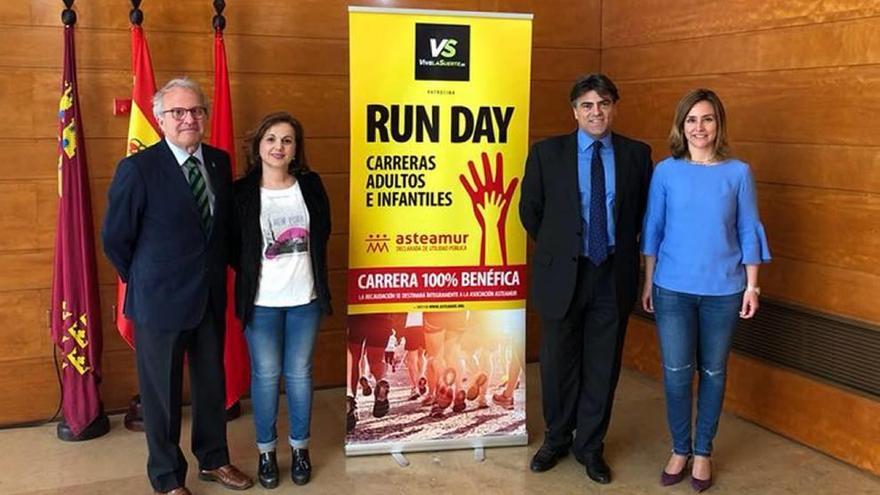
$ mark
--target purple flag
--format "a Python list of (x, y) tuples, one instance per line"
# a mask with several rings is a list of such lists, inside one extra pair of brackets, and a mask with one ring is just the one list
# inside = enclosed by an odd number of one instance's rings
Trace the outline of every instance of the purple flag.
[(54, 343), (58, 346), (62, 364), (62, 397), (64, 418), (74, 434), (79, 435), (101, 412), (99, 386), (101, 379), (102, 332), (89, 187), (84, 141), (79, 110), (75, 63), (74, 34), (73, 26), (65, 26), (62, 92), (59, 107), (59, 159), (58, 170), (59, 200), (52, 294), (51, 334)]

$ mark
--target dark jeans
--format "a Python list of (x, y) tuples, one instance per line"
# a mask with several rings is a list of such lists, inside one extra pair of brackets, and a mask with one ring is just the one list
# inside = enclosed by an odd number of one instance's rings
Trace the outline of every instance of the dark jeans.
[[(742, 300), (742, 292), (721, 296), (704, 296), (668, 290), (654, 285), (653, 290), (653, 301), (661, 351), (667, 410), (667, 418), (675, 454), (686, 455), (692, 453), (703, 456), (710, 456), (712, 449), (712, 443), (716, 434), (724, 398), (727, 361)], [(692, 383), (696, 366), (700, 371), (697, 405), (696, 434), (693, 443), (691, 434), (692, 412)]]

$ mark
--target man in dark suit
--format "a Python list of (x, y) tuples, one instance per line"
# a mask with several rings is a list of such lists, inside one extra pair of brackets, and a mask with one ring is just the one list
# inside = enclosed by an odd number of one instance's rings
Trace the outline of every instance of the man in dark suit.
[(650, 147), (610, 131), (620, 94), (611, 80), (602, 74), (592, 74), (576, 81), (569, 96), (578, 129), (571, 134), (549, 138), (533, 145), (526, 164), (520, 203), (521, 221), (536, 245), (532, 258), (533, 299), (542, 320), (543, 332), (540, 356), (543, 410), (546, 427), (544, 442), (533, 458), (530, 467), (535, 472), (550, 470), (570, 449), (586, 467), (587, 475), (597, 483), (610, 483), (612, 474), (603, 457), (603, 441), (609, 423), (613, 398), (619, 374), (622, 349), (628, 316), (636, 299), (639, 262), (638, 242), (652, 168)]
[(148, 453), (147, 472), (156, 493), (190, 494), (185, 485), (187, 463), (179, 446), (184, 354), (189, 364), (192, 410), (192, 449), (200, 465), (199, 477), (235, 489), (248, 489), (253, 481), (229, 463), (226, 435), (223, 352), (226, 294), (227, 241), (231, 191), (231, 172), (228, 154), (201, 143), (207, 110), (204, 96), (196, 83), (187, 78), (170, 80), (153, 98), (153, 112), (165, 138), (158, 143), (120, 161), (108, 194), (109, 202), (102, 230), (104, 251), (127, 286), (124, 311), (135, 323), (136, 358)]

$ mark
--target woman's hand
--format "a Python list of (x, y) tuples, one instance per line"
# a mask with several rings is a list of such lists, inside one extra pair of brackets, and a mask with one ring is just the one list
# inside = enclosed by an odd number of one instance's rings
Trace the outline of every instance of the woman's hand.
[(759, 308), (759, 296), (756, 290), (746, 290), (743, 294), (743, 298), (741, 310), (739, 314), (740, 318), (745, 319), (749, 319), (753, 317)]
[(653, 284), (646, 280), (644, 284), (641, 298), (642, 306), (643, 310), (649, 313), (654, 313), (652, 294), (652, 288)]
[(653, 278), (656, 261), (656, 257), (651, 255), (645, 255), (644, 257), (645, 271), (644, 282), (641, 300), (643, 310), (649, 313), (654, 313), (652, 293), (653, 289)]

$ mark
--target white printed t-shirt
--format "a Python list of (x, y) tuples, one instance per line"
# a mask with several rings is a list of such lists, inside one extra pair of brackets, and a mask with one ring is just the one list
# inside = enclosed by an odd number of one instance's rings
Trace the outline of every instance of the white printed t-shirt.
[(309, 214), (299, 183), (295, 182), (291, 187), (284, 189), (271, 189), (261, 188), (261, 205), (260, 222), (263, 238), (262, 265), (255, 305), (267, 307), (287, 307), (307, 304), (317, 298), (310, 259)]

